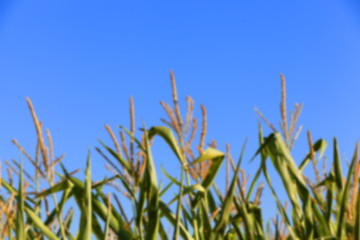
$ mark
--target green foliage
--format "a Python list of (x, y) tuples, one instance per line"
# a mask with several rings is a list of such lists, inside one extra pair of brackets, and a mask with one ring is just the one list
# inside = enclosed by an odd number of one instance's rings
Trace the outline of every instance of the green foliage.
[[(94, 182), (91, 177), (91, 161), (90, 150), (87, 158), (84, 180), (75, 176), (76, 172), (68, 172), (61, 163), (62, 157), (55, 159), (50, 135), (47, 130), (49, 146), (45, 146), (40, 124), (29, 99), (29, 106), (37, 131), (37, 143), (36, 154), (33, 159), (14, 139), (14, 142), (34, 167), (34, 177), (24, 170), (22, 160), (14, 166), (6, 162), (9, 167), (9, 175), (7, 179), (1, 178), (0, 215), (0, 239), (102, 239), (138, 239), (155, 240), (180, 239), (206, 240), (211, 239), (360, 239), (359, 155), (357, 145), (345, 179), (343, 174), (337, 141), (334, 137), (333, 152), (333, 168), (329, 171), (323, 170), (321, 178), (317, 169), (318, 161), (325, 160), (326, 140), (320, 139), (313, 144), (308, 131), (309, 147), (301, 163), (297, 165), (291, 154), (291, 149), (298, 134), (293, 131), (302, 106), (297, 105), (289, 126), (287, 125), (285, 99), (281, 99), (282, 135), (265, 118), (258, 110), (259, 115), (270, 127), (274, 132), (265, 138), (259, 121), (259, 147), (250, 161), (257, 160), (259, 167), (252, 179), (246, 179), (244, 170), (241, 168), (246, 142), (243, 147), (237, 165), (233, 162), (229, 150), (226, 154), (216, 148), (216, 142), (212, 142), (204, 151), (204, 145), (206, 130), (206, 111), (202, 105), (202, 131), (197, 135), (197, 119), (193, 117), (193, 102), (191, 98), (187, 98), (188, 109), (184, 121), (180, 115), (174, 77), (171, 73), (173, 87), (174, 109), (162, 102), (162, 104), (170, 120), (161, 120), (167, 125), (148, 128), (143, 125), (140, 138), (136, 137), (132, 99), (130, 108), (131, 122), (130, 130), (121, 127), (120, 145), (110, 127), (106, 126), (114, 144), (114, 149), (100, 141), (103, 150), (96, 149), (105, 159), (113, 176)], [(172, 175), (165, 169), (160, 169), (170, 182), (164, 188), (159, 182), (151, 150), (158, 137), (162, 139), (173, 153), (181, 170), (178, 175)], [(279, 214), (272, 222), (264, 222), (260, 203), (263, 184), (258, 181), (263, 177), (277, 205)], [(220, 168), (226, 161), (227, 181), (225, 192), (216, 185), (216, 178)], [(268, 164), (272, 164), (281, 180), (283, 186), (273, 186), (268, 171)], [(316, 178), (314, 182), (303, 174), (304, 169), (312, 162)], [(289, 203), (282, 204), (276, 192), (279, 189), (285, 189)], [(105, 185), (114, 186), (113, 198), (103, 190)], [(18, 188), (14, 187), (12, 173), (18, 173)], [(175, 190), (173, 199), (164, 198), (165, 193)], [(132, 206), (132, 215), (128, 217), (123, 208)], [(200, 140), (198, 145), (194, 146), (194, 140), (198, 135)], [(54, 170), (60, 162), (61, 173)], [(76, 210), (79, 217), (78, 221), (73, 220)], [(285, 91), (284, 80), (282, 76), (283, 91)], [(49, 196), (54, 200), (51, 204), (48, 200)], [(166, 231), (171, 226), (172, 234)], [(128, 135), (128, 144), (124, 132)], [(251, 182), (248, 188), (245, 182)], [(55, 200), (60, 195), (60, 201)]]

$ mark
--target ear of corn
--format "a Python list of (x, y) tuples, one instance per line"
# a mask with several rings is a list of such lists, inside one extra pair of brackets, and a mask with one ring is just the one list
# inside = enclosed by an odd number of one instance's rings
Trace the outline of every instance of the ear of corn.
[[(301, 125), (295, 132), (302, 105), (295, 104), (295, 111), (286, 114), (285, 78), (281, 74), (282, 96), (280, 107), (281, 119), (279, 133), (260, 111), (255, 110), (273, 132), (265, 138), (259, 120), (259, 146), (250, 162), (260, 165), (250, 180), (241, 167), (245, 143), (236, 166), (231, 157), (229, 145), (225, 154), (218, 149), (214, 140), (205, 147), (207, 119), (205, 107), (201, 104), (202, 118), (200, 132), (198, 132), (197, 120), (194, 116), (194, 101), (187, 97), (187, 111), (185, 117), (181, 116), (173, 71), (170, 73), (173, 92), (173, 107), (161, 101), (169, 120), (161, 119), (167, 126), (141, 127), (141, 137), (137, 137), (133, 99), (130, 97), (130, 128), (121, 127), (119, 141), (109, 126), (105, 125), (114, 147), (100, 140), (101, 149), (96, 147), (97, 152), (105, 159), (112, 176), (95, 181), (91, 178), (90, 151), (87, 158), (84, 179), (75, 175), (78, 171), (68, 172), (61, 162), (63, 155), (57, 158), (52, 143), (50, 132), (46, 130), (49, 146), (46, 146), (42, 131), (42, 122), (37, 119), (31, 100), (27, 99), (37, 134), (36, 154), (32, 158), (17, 140), (12, 141), (34, 168), (34, 176), (23, 168), (23, 160), (4, 163), (8, 166), (8, 179), (0, 174), (0, 239), (52, 239), (97, 239), (108, 240), (112, 239), (169, 240), (188, 239), (192, 240), (223, 239), (360, 239), (360, 221), (359, 148), (357, 143), (354, 154), (344, 179), (337, 139), (333, 138), (332, 167), (330, 171), (326, 171), (326, 142), (323, 138), (313, 142), (309, 130), (308, 135), (309, 150), (305, 151), (303, 160), (298, 165), (290, 152), (301, 130)], [(159, 183), (152, 152), (152, 144), (156, 144), (158, 137), (165, 141), (181, 171), (177, 174), (167, 169), (160, 169), (169, 182), (165, 184)], [(260, 179), (264, 179), (280, 214), (266, 223), (262, 213), (261, 196), (264, 187)], [(226, 158), (226, 188), (217, 185), (217, 176)], [(272, 164), (281, 180), (281, 186), (272, 184), (268, 169), (268, 164)], [(314, 167), (315, 179), (304, 175), (304, 169), (310, 166)], [(282, 203), (278, 194), (284, 188), (288, 202)], [(323, 171), (318, 171), (318, 165), (323, 160)], [(112, 195), (107, 192), (110, 185), (114, 191)], [(57, 164), (63, 170), (57, 173)], [(167, 197), (172, 190), (174, 195)]]

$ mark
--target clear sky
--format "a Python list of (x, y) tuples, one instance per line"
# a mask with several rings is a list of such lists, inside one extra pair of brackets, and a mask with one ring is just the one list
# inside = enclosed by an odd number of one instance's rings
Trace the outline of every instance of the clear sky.
[[(84, 167), (88, 147), (99, 146), (98, 136), (110, 145), (110, 140), (104, 128), (105, 122), (115, 129), (118, 124), (129, 125), (128, 102), (130, 94), (134, 97), (137, 127), (144, 120), (148, 127), (161, 124), (160, 117), (165, 117), (165, 113), (159, 104), (160, 100), (171, 101), (170, 68), (175, 72), (181, 109), (185, 111), (185, 99), (187, 95), (193, 96), (198, 117), (201, 103), (206, 106), (208, 114), (208, 129), (206, 140), (216, 139), (220, 150), (225, 151), (225, 143), (230, 143), (234, 159), (239, 155), (242, 142), (249, 135), (249, 143), (243, 167), (250, 174), (258, 167), (258, 162), (249, 164), (247, 160), (257, 150), (257, 122), (254, 110), (255, 105), (275, 124), (279, 121), (280, 83), (279, 73), (283, 73), (287, 80), (288, 110), (294, 102), (305, 103), (299, 121), (304, 128), (292, 152), (297, 164), (301, 161), (308, 149), (305, 130), (311, 130), (314, 139), (323, 138), (330, 143), (326, 154), (332, 159), (332, 136), (338, 136), (341, 153), (351, 158), (355, 144), (360, 135), (360, 82), (360, 5), (353, 0), (285, 1), (103, 1), (19, 1), (1, 0), (0, 8), (0, 159), (16, 158), (20, 155), (10, 139), (15, 138), (32, 154), (36, 145), (35, 132), (25, 99), (26, 95), (31, 98), (38, 116), (52, 133), (56, 156), (67, 153), (64, 162), (68, 169)], [(154, 146), (155, 162), (161, 179), (160, 165), (176, 176), (180, 175), (178, 163), (168, 151), (163, 154), (164, 145), (158, 140)], [(93, 177), (98, 179), (108, 173), (103, 166), (104, 161), (93, 151)], [(275, 206), (272, 202), (263, 200), (265, 216), (273, 215)], [(222, 172), (217, 181), (223, 184), (224, 176)], [(263, 198), (271, 197), (266, 190)], [(314, 174), (309, 167), (308, 174)], [(264, 126), (266, 132), (270, 130)]]

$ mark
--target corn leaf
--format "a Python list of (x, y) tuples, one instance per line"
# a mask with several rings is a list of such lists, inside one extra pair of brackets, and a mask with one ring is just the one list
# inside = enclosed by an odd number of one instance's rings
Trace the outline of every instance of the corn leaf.
[(227, 227), (230, 216), (231, 208), (233, 203), (234, 195), (236, 187), (236, 183), (238, 176), (239, 171), (245, 148), (247, 140), (246, 140), (243, 146), (237, 165), (234, 175), (224, 201), (222, 205), (222, 210), (219, 221), (217, 223), (215, 227), (214, 231), (221, 234), (222, 235), (224, 235), (226, 227)]
[[(315, 142), (313, 146), (314, 154), (319, 153), (318, 158), (318, 160), (322, 157), (325, 151), (327, 146), (327, 142), (323, 139), (319, 139), (319, 140)], [(300, 171), (303, 171), (308, 163), (311, 161), (311, 153), (310, 150), (304, 159), (299, 166)]]
[(223, 160), (225, 156), (225, 154), (217, 150), (212, 148), (207, 148), (201, 155), (198, 159), (193, 162), (193, 164), (208, 160), (212, 161), (212, 163), (210, 167), (209, 172), (205, 179), (203, 180), (202, 185), (205, 189), (205, 190), (209, 190), (209, 189), (213, 182), (219, 170)]
[(79, 227), (79, 240), (90, 240), (91, 238), (92, 226), (92, 199), (91, 184), (92, 186), (91, 177), (91, 165), (90, 156), (90, 152), (89, 150), (87, 161), (86, 173), (85, 188), (84, 195), (81, 200), (81, 204), (83, 205), (81, 215)]
[(19, 240), (23, 240), (26, 238), (24, 213), (24, 202), (23, 183), (23, 165), (21, 155), (20, 157), (20, 175), (17, 199), (17, 206), (16, 227), (16, 239)]
[(154, 135), (158, 135), (162, 137), (170, 147), (175, 154), (182, 165), (185, 165), (186, 163), (184, 159), (182, 158), (180, 149), (179, 148), (177, 141), (172, 132), (170, 128), (163, 126), (155, 126), (150, 129), (148, 133), (148, 138), (151, 139), (152, 139)]
[[(146, 228), (146, 240), (156, 240), (157, 238), (160, 218), (159, 217), (159, 211), (158, 207), (159, 203), (159, 192), (157, 186), (157, 180), (155, 168), (150, 148), (149, 144), (148, 135), (147, 131), (145, 130), (145, 151), (146, 157), (145, 178), (146, 183), (147, 181), (146, 188), (147, 194), (148, 216), (151, 221), (148, 221)], [(146, 129), (145, 124), (144, 129)]]
[(348, 200), (349, 193), (350, 189), (351, 182), (351, 178), (353, 171), (354, 166), (356, 161), (358, 161), (356, 152), (358, 151), (358, 145), (356, 145), (356, 147), (354, 155), (348, 171), (348, 173), (345, 187), (344, 191), (342, 193), (340, 207), (338, 214), (337, 225), (337, 237), (340, 238), (341, 238), (343, 233), (345, 220), (345, 216), (346, 208)]
[(182, 200), (182, 194), (184, 186), (184, 169), (182, 169), (181, 174), (181, 182), (179, 194), (178, 199), (178, 204), (176, 212), (176, 218), (175, 229), (173, 238), (174, 240), (178, 240), (179, 238), (180, 225), (181, 219)]
[(129, 172), (131, 172), (131, 169), (129, 164), (126, 160), (119, 156), (119, 154), (117, 153), (109, 147), (106, 145), (99, 139), (100, 144), (117, 160), (120, 164), (122, 166)]
[[(159, 202), (159, 207), (161, 210), (162, 215), (164, 215), (171, 225), (175, 226), (176, 222), (176, 218), (175, 214), (173, 214), (169, 207), (164, 202), (160, 201)], [(180, 235), (181, 235), (183, 239), (192, 240), (194, 239), (190, 233), (187, 230), (181, 222), (179, 226), (180, 228)]]
[(338, 147), (337, 140), (338, 139), (334, 138), (334, 171), (335, 173), (336, 185), (339, 191), (343, 189), (343, 179), (342, 174), (341, 161), (339, 152)]

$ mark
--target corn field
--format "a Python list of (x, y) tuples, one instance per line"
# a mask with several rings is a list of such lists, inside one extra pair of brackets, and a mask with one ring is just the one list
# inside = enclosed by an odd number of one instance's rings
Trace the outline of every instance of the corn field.
[[(79, 174), (79, 170), (69, 171), (62, 163), (63, 155), (55, 159), (50, 131), (43, 131), (43, 123), (38, 119), (31, 101), (27, 97), (27, 102), (37, 135), (36, 155), (31, 157), (15, 138), (12, 142), (18, 147), (22, 157), (17, 161), (2, 161), (0, 167), (8, 175), (0, 174), (0, 239), (52, 239), (100, 239), (148, 240), (187, 239), (192, 240), (227, 239), (360, 239), (359, 162), (359, 146), (356, 142), (353, 157), (345, 172), (342, 170), (337, 138), (332, 139), (330, 171), (326, 171), (327, 158), (323, 155), (328, 144), (323, 138), (313, 142), (310, 131), (307, 132), (309, 149), (305, 149), (304, 156), (300, 164), (296, 164), (291, 154), (291, 150), (301, 130), (296, 124), (303, 106), (295, 103), (295, 110), (288, 113), (286, 107), (285, 78), (281, 75), (281, 94), (280, 113), (281, 119), (278, 131), (259, 110), (255, 109), (260, 118), (258, 132), (258, 146), (251, 159), (242, 159), (246, 146), (246, 138), (237, 161), (231, 157), (229, 144), (225, 152), (218, 150), (215, 140), (205, 145), (205, 138), (207, 126), (206, 109), (201, 105), (202, 120), (194, 118), (194, 101), (187, 96), (187, 110), (185, 114), (180, 113), (174, 75), (171, 71), (173, 104), (161, 102), (167, 116), (162, 126), (135, 126), (133, 98), (130, 98), (130, 127), (119, 126), (120, 137), (106, 124), (105, 128), (113, 142), (107, 143), (100, 140), (95, 152), (103, 157), (105, 165), (112, 175), (99, 181), (92, 181), (91, 150), (88, 154), (84, 181)], [(153, 140), (157, 138), (166, 143), (181, 167), (181, 172), (173, 176), (166, 169), (162, 169), (162, 175), (169, 179), (169, 184), (162, 186), (158, 181), (159, 174), (155, 168), (152, 150)], [(263, 188), (269, 189), (280, 213), (270, 220), (264, 219), (260, 205)], [(241, 164), (250, 160), (260, 163), (253, 177), (247, 179)], [(226, 168), (226, 189), (221, 189), (216, 183), (216, 178), (223, 163)], [(275, 187), (272, 183), (268, 171), (268, 165), (273, 165), (283, 185)], [(315, 174), (315, 182), (303, 174), (305, 167), (312, 167)], [(289, 200), (282, 204), (276, 192), (283, 188)], [(261, 121), (273, 131), (269, 136), (263, 136)], [(23, 161), (29, 161), (33, 169), (23, 169)], [(165, 198), (164, 193), (172, 193), (172, 199)], [(104, 190), (105, 185), (112, 190), (110, 194)], [(133, 214), (126, 214), (125, 210), (130, 208)], [(323, 169), (317, 169), (322, 162)], [(260, 182), (260, 177), (265, 178), (264, 182)]]

